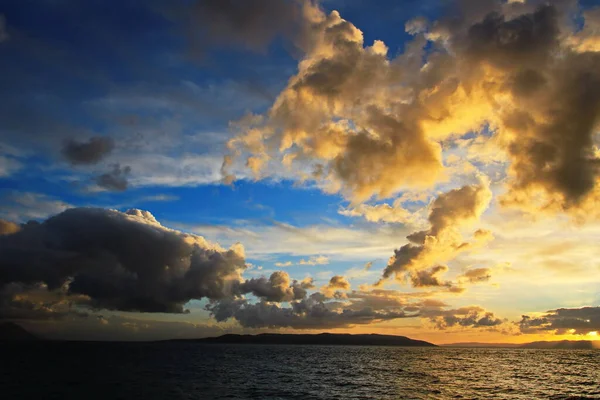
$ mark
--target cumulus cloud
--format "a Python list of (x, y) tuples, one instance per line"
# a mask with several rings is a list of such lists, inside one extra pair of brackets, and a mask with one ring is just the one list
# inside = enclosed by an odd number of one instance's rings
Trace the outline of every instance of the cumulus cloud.
[(450, 283), (439, 281), (436, 275), (447, 270), (445, 266), (435, 266), (435, 264), (449, 260), (456, 255), (490, 239), (490, 235), (488, 231), (479, 230), (474, 233), (474, 243), (465, 242), (458, 228), (478, 220), (489, 204), (492, 194), (485, 181), (477, 185), (469, 185), (441, 194), (431, 205), (428, 221), (431, 225), (428, 230), (414, 232), (407, 237), (411, 242), (397, 249), (383, 272), (383, 280), (394, 276), (400, 280), (404, 280), (408, 274), (414, 286), (446, 286)]
[(105, 189), (113, 191), (123, 191), (127, 189), (129, 184), (128, 181), (128, 176), (131, 171), (131, 167), (127, 166), (121, 168), (120, 164), (114, 164), (111, 171), (107, 172), (96, 177), (95, 180), (98, 186)]
[(89, 298), (85, 305), (93, 308), (129, 311), (182, 313), (184, 303), (192, 299), (216, 299), (232, 296), (232, 289), (242, 282), (241, 274), (245, 267), (243, 248), (239, 244), (227, 250), (207, 241), (203, 237), (168, 229), (159, 224), (150, 213), (132, 209), (126, 213), (106, 209), (73, 208), (39, 223), (29, 223), (16, 233), (0, 236), (0, 285), (30, 285), (43, 284), (50, 293), (65, 286), (67, 295), (81, 295)]
[(322, 287), (321, 291), (327, 298), (338, 297), (344, 297), (344, 294), (340, 291), (345, 291), (350, 290), (351, 286), (347, 279), (344, 277), (339, 275), (335, 275), (329, 280), (328, 284)]
[(521, 320), (518, 323), (521, 332), (526, 334), (552, 332), (556, 334), (573, 334), (584, 335), (593, 332), (600, 332), (600, 307), (584, 307), (580, 308), (565, 308), (550, 310), (537, 316), (523, 315)]
[(395, 111), (406, 109), (407, 114), (413, 112), (402, 101), (403, 93), (397, 89), (388, 89), (395, 71), (386, 58), (387, 47), (379, 40), (369, 47), (364, 47), (362, 32), (335, 11), (328, 15), (316, 10), (308, 16), (310, 27), (310, 43), (306, 49), (306, 54), (299, 65), (299, 73), (291, 79), (287, 87), (279, 96), (266, 118), (253, 120), (242, 135), (229, 143), (234, 154), (245, 151), (252, 153), (249, 159), (262, 161), (249, 165), (259, 177), (266, 169), (268, 160), (275, 156), (274, 152), (281, 152), (287, 165), (291, 167), (294, 162), (311, 161), (313, 172), (304, 176), (324, 183), (330, 191), (340, 191), (354, 200), (361, 201), (375, 195), (385, 198), (405, 186), (422, 186), (433, 182), (441, 167), (439, 146), (424, 137), (421, 128), (398, 117)]
[(96, 164), (109, 154), (111, 153), (114, 148), (114, 140), (109, 137), (93, 137), (86, 141), (79, 141), (75, 139), (69, 139), (65, 141), (62, 149), (62, 153), (65, 159), (73, 165), (77, 165)]
[(239, 289), (240, 293), (251, 293), (256, 296), (261, 298), (266, 301), (273, 302), (287, 302), (295, 300), (300, 300), (305, 298), (307, 294), (307, 290), (314, 287), (311, 277), (301, 281), (291, 280), (289, 274), (283, 271), (275, 271), (268, 279), (264, 277), (250, 279), (245, 281), (239, 285)]
[(597, 8), (585, 12), (583, 29), (578, 30), (571, 17), (578, 14), (573, 2), (509, 2), (490, 0), (473, 5), (473, 1), (451, 16), (429, 23), (421, 19), (413, 19), (406, 28), (414, 37), (404, 52), (393, 58), (388, 57), (386, 44), (378, 41), (366, 46), (361, 31), (335, 11), (328, 14), (317, 9), (305, 15), (308, 41), (297, 71), (266, 114), (248, 119), (240, 125), (241, 133), (229, 143), (233, 157), (246, 157), (256, 177), (267, 176), (280, 163), (295, 171), (299, 180), (314, 180), (327, 191), (341, 193), (356, 205), (374, 196), (386, 198), (403, 189), (433, 185), (448, 179), (442, 161), (443, 141), (473, 133), (493, 140), (507, 156), (509, 166), (503, 205), (538, 211), (594, 212), (595, 199), (600, 195), (597, 152), (592, 139), (600, 124), (600, 54), (596, 46), (599, 37)]

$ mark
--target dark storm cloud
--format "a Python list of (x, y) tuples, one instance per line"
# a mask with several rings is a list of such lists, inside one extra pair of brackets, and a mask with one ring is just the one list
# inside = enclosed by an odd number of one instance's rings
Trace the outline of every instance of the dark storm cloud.
[(583, 335), (593, 331), (600, 332), (600, 307), (584, 307), (570, 309), (564, 308), (548, 311), (538, 316), (533, 316), (523, 315), (518, 324), (522, 333), (538, 333), (552, 331), (558, 334), (565, 334), (570, 333)]
[(133, 210), (123, 213), (116, 211), (100, 209), (77, 208), (67, 210), (41, 223), (30, 223), (14, 234), (0, 236), (0, 286), (13, 284), (32, 285), (43, 283), (48, 293), (63, 288), (67, 295), (79, 295), (87, 297), (86, 305), (96, 308), (130, 311), (180, 313), (184, 311), (183, 306), (188, 300), (205, 298), (218, 299), (232, 296), (232, 288), (241, 282), (241, 273), (245, 267), (243, 252), (239, 246), (226, 250), (205, 241), (202, 237), (171, 230), (160, 225), (149, 213)]
[(97, 185), (105, 189), (113, 191), (125, 191), (128, 187), (128, 176), (131, 171), (131, 167), (125, 166), (121, 168), (120, 164), (114, 164), (111, 171), (107, 172), (96, 177), (95, 180)]
[(65, 141), (62, 149), (62, 153), (65, 159), (74, 165), (95, 164), (99, 162), (111, 152), (114, 148), (114, 139), (107, 137), (93, 137), (86, 141), (79, 141), (75, 139), (69, 139)]

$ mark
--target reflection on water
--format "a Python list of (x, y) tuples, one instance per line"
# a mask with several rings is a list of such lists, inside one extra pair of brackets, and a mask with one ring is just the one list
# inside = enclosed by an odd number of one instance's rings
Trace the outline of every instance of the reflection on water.
[(219, 345), (185, 343), (35, 343), (1, 346), (0, 386), (4, 399), (40, 398), (73, 399), (114, 399), (121, 398), (176, 399), (442, 399), (448, 398), (519, 399), (548, 398), (555, 399), (600, 398), (600, 350), (571, 351), (567, 350), (410, 348), (384, 347)]

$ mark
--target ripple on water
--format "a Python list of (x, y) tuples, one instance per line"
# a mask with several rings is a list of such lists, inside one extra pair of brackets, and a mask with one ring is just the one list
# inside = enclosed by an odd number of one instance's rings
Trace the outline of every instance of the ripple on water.
[(546, 398), (555, 400), (600, 399), (600, 351), (571, 351), (507, 349), (480, 349), (302, 346), (209, 345), (189, 343), (37, 343), (25, 345), (3, 346), (0, 367), (0, 385), (3, 389), (3, 398), (110, 399), (128, 398), (165, 399), (350, 399), (381, 400), (402, 398), (413, 399), (523, 399)]

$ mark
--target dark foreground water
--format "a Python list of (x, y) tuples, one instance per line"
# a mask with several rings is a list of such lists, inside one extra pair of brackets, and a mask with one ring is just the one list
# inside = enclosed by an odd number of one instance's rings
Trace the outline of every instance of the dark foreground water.
[(147, 399), (418, 399), (531, 399), (544, 398), (557, 399), (600, 398), (600, 351), (492, 349), (407, 348), (389, 347), (217, 345), (186, 343), (36, 343), (15, 345), (0, 344), (0, 395), (2, 399)]

